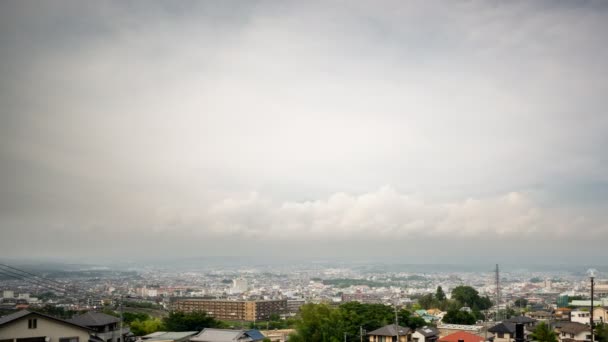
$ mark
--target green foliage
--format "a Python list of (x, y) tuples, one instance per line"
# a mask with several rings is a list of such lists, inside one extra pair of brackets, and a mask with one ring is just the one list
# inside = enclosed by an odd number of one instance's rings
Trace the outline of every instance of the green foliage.
[(141, 336), (149, 334), (158, 331), (165, 330), (162, 321), (158, 318), (153, 318), (145, 320), (135, 320), (129, 323), (130, 329), (133, 334), (137, 336)]
[(531, 336), (534, 341), (543, 342), (557, 342), (557, 337), (555, 333), (551, 327), (547, 324), (544, 322), (540, 322), (536, 327), (531, 335)]
[(527, 306), (529, 301), (524, 298), (520, 298), (516, 300), (515, 301), (515, 306), (522, 308), (528, 307)]
[(441, 286), (438, 286), (436, 291), (435, 298), (435, 299), (439, 301), (443, 301), (446, 300), (446, 296)]
[(475, 316), (471, 313), (464, 311), (451, 309), (447, 312), (442, 321), (445, 323), (454, 324), (461, 324), (470, 325), (475, 324), (477, 320)]
[(601, 342), (608, 342), (608, 324), (606, 323), (600, 323), (595, 326), (595, 328), (594, 332), (596, 341)]
[(173, 311), (168, 316), (163, 318), (162, 322), (166, 331), (200, 331), (206, 328), (214, 328), (222, 326), (221, 322), (208, 315), (202, 311), (197, 311), (189, 313), (178, 311)]
[(452, 290), (452, 299), (453, 299), (459, 302), (463, 305), (468, 306), (475, 310), (484, 310), (489, 309), (492, 305), (491, 300), (487, 297), (480, 297), (478, 292), (473, 288), (469, 286), (458, 286)]
[(143, 313), (124, 312), (123, 315), (123, 321), (125, 324), (129, 324), (134, 321), (138, 320), (139, 321), (145, 321), (150, 319), (151, 318), (148, 314), (144, 313)]
[(340, 342), (344, 340), (344, 333), (346, 333), (347, 339), (349, 341), (359, 340), (360, 326), (368, 332), (394, 322), (394, 313), (393, 308), (380, 304), (364, 304), (356, 302), (349, 302), (334, 308), (324, 304), (306, 304), (300, 308), (300, 313), (301, 319), (295, 324), (296, 332), (290, 337), (290, 341), (295, 342)]
[(414, 315), (409, 311), (405, 309), (403, 309), (398, 313), (399, 323), (400, 325), (409, 327), (415, 330), (415, 329), (428, 325), (424, 319), (420, 317)]

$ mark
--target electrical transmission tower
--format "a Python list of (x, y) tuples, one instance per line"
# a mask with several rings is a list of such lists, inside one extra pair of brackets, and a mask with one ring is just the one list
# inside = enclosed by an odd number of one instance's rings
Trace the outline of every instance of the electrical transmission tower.
[(496, 264), (495, 275), (496, 295), (495, 294), (496, 316), (496, 320), (498, 321), (502, 319), (500, 312), (501, 295), (500, 288), (500, 277), (499, 266), (500, 265)]

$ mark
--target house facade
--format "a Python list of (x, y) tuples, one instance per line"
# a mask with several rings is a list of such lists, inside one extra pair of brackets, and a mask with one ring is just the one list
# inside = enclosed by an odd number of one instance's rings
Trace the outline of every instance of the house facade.
[[(90, 337), (91, 329), (50, 316), (24, 310), (6, 316), (0, 317), (0, 342), (90, 342)], [(91, 342), (100, 342), (94, 340)]]
[(367, 334), (369, 342), (412, 342), (412, 333), (410, 328), (396, 325), (397, 324), (391, 324), (372, 331)]

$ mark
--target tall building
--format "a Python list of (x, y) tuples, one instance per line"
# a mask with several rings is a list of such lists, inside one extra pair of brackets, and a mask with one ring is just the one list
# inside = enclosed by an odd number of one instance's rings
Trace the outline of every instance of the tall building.
[(238, 278), (233, 280), (233, 285), (231, 289), (231, 293), (236, 294), (243, 293), (247, 291), (248, 289), (248, 283), (246, 279), (242, 278)]
[(173, 310), (186, 312), (203, 311), (216, 319), (234, 321), (255, 321), (266, 320), (273, 314), (285, 314), (287, 311), (287, 299), (279, 300), (247, 301), (221, 300), (214, 300), (194, 298), (173, 298), (171, 302), (171, 306)]

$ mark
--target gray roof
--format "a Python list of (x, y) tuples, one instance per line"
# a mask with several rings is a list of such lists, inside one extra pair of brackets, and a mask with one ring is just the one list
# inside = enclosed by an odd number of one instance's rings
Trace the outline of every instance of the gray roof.
[(438, 336), (440, 331), (432, 327), (428, 327), (426, 326), (416, 330), (416, 332), (417, 332), (421, 334), (425, 337)]
[(221, 329), (205, 328), (202, 332), (195, 336), (190, 339), (191, 341), (196, 342), (222, 342), (245, 341), (260, 341), (263, 339), (263, 335), (256, 330), (251, 331), (239, 330)]
[(143, 337), (146, 341), (164, 341), (173, 340), (173, 341), (182, 339), (187, 338), (187, 337), (196, 335), (199, 331), (188, 331), (184, 332), (163, 332), (159, 334), (150, 334)]
[(61, 323), (78, 327), (79, 328), (84, 329), (88, 331), (92, 331), (89, 327), (85, 326), (72, 322), (44, 314), (39, 313), (26, 310), (22, 310), (17, 312), (7, 315), (0, 317), (0, 326), (11, 322), (25, 317), (30, 315), (34, 315), (46, 318)]
[(504, 320), (504, 322), (515, 323), (522, 323), (524, 324), (537, 322), (537, 320), (526, 316), (517, 316)]
[(111, 324), (120, 322), (120, 319), (114, 316), (98, 312), (89, 311), (83, 314), (75, 316), (68, 320), (69, 322), (84, 326), (93, 327), (103, 326)]
[(515, 323), (505, 322), (496, 325), (488, 329), (489, 332), (494, 333), (505, 333), (514, 334), (516, 329), (515, 327)]
[(390, 324), (392, 325), (387, 325), (378, 329), (375, 330), (368, 333), (368, 335), (377, 336), (397, 336), (397, 331), (400, 336), (401, 336), (405, 335), (409, 333), (411, 329), (408, 327), (398, 326), (394, 324)]

